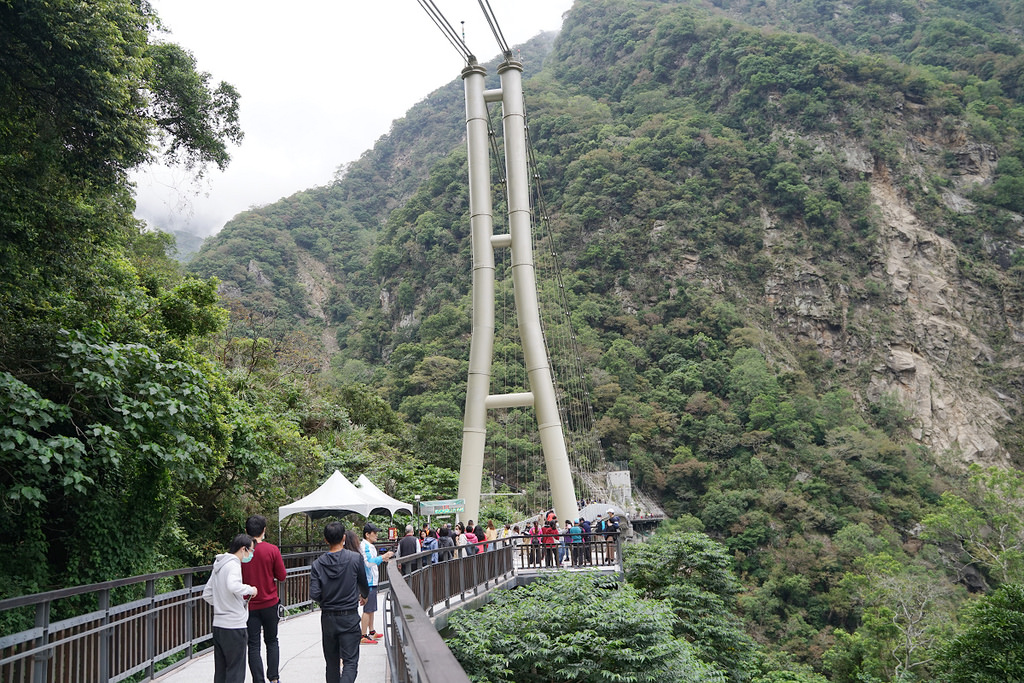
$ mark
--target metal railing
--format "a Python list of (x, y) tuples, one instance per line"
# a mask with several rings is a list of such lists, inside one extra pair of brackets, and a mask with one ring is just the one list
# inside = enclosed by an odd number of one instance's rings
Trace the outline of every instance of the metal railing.
[[(391, 576), (391, 589), (385, 601), (385, 642), (392, 683), (468, 683), (468, 678), (435, 627), (432, 619), (452, 609), (464, 606), (492, 590), (516, 583), (518, 573), (525, 570), (535, 574), (556, 571), (567, 563), (571, 566), (599, 568), (621, 556), (621, 537), (617, 533), (610, 539), (593, 535), (581, 543), (561, 545), (531, 544), (531, 537), (523, 536), (475, 544), (480, 552), (472, 553), (473, 545), (424, 552), (391, 560), (388, 564)], [(559, 550), (564, 547), (566, 553), (561, 557)]]
[[(81, 681), (113, 683), (140, 676), (151, 679), (173, 670), (192, 659), (210, 642), (212, 635), (212, 607), (202, 599), (202, 592), (213, 565), (174, 570), (8, 599), (0, 602), (0, 616), (9, 631), (20, 628), (18, 632), (0, 634), (0, 680), (4, 683), (77, 683)], [(283, 606), (289, 610), (312, 609), (309, 593), (309, 567), (320, 551), (283, 555), (288, 576), (278, 589)], [(382, 567), (381, 582), (386, 582), (386, 568)]]
[[(135, 678), (156, 679), (190, 661), (209, 645), (212, 637), (212, 607), (202, 599), (202, 590), (213, 566), (209, 565), (162, 572), (0, 601), (0, 622), (8, 632), (0, 632), (0, 683), (113, 683)], [(494, 549), (472, 555), (468, 546), (437, 550), (439, 563), (431, 562), (434, 550), (396, 559), (380, 566), (380, 590), (390, 587), (385, 604), (387, 653), (393, 681), (424, 683), (464, 683), (468, 680), (435, 628), (432, 619), (513, 581), (521, 570), (540, 573), (555, 569), (546, 565), (550, 557), (558, 558), (557, 547), (550, 551), (530, 545), (528, 536), (494, 542)], [(321, 551), (284, 555), (288, 579), (278, 586), (282, 603), (287, 610), (313, 609), (309, 596), (309, 567)], [(595, 535), (564, 560), (582, 566), (600, 566), (613, 555), (619, 557), (619, 538), (609, 541)]]

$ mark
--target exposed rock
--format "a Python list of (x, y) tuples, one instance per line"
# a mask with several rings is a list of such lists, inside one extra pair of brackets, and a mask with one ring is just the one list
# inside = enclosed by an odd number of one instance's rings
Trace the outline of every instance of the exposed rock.
[(958, 252), (952, 243), (924, 227), (891, 185), (877, 179), (872, 184), (872, 194), (884, 221), (879, 236), (880, 256), (890, 280), (891, 289), (899, 305), (898, 314), (904, 321), (898, 338), (890, 339), (883, 371), (874, 373), (868, 391), (868, 400), (876, 400), (886, 393), (894, 393), (913, 413), (915, 422), (914, 437), (938, 452), (951, 454), (964, 463), (1007, 464), (1007, 454), (995, 438), (996, 429), (1011, 418), (1002, 404), (987, 394), (976, 364), (990, 359), (995, 355), (978, 332), (998, 325), (998, 309), (973, 282), (960, 276), (957, 263)]
[(971, 214), (975, 212), (976, 208), (974, 203), (958, 194), (947, 190), (941, 194), (943, 202), (950, 210), (963, 214)]
[(253, 279), (259, 286), (270, 287), (273, 285), (272, 281), (263, 273), (258, 264), (254, 259), (251, 259), (248, 264), (247, 270), (249, 277)]
[(861, 145), (851, 143), (842, 147), (841, 151), (845, 165), (853, 170), (868, 174), (872, 173), (875, 164), (873, 156), (867, 148)]
[(329, 297), (329, 290), (333, 282), (328, 273), (326, 266), (306, 251), (296, 248), (297, 260), (297, 273), (296, 278), (304, 287), (308, 293), (307, 312), (311, 317), (326, 321), (327, 317), (323, 307)]
[(227, 299), (239, 299), (243, 296), (242, 291), (238, 284), (232, 281), (221, 281), (218, 286), (218, 294)]

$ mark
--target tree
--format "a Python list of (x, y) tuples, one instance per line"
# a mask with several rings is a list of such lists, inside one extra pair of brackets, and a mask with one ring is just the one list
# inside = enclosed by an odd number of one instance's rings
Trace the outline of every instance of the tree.
[(985, 469), (972, 464), (965, 498), (950, 492), (943, 493), (938, 511), (925, 517), (921, 522), (925, 528), (922, 537), (952, 549), (959, 570), (970, 563), (987, 571), (992, 578), (1001, 583), (1024, 581), (1024, 472), (994, 468)]
[(713, 663), (726, 672), (730, 680), (739, 681), (749, 680), (754, 663), (755, 647), (753, 640), (742, 630), (741, 623), (732, 610), (740, 586), (731, 570), (731, 559), (723, 546), (700, 532), (661, 530), (647, 543), (627, 546), (623, 551), (627, 580), (648, 597), (664, 601), (677, 616), (673, 632), (692, 642), (698, 656), (704, 661)]
[(1024, 584), (1006, 584), (990, 594), (979, 599), (967, 608), (962, 617), (963, 628), (940, 652), (939, 659), (941, 663), (939, 680), (945, 683), (999, 683), (1024, 680)]
[(154, 559), (162, 528), (174, 524), (179, 501), (174, 492), (196, 481), (208, 481), (217, 475), (230, 434), (217, 406), (225, 399), (214, 380), (193, 365), (140, 344), (123, 344), (110, 341), (101, 326), (92, 333), (66, 332), (49, 367), (45, 395), (8, 373), (0, 373), (0, 495), (6, 504), (0, 512), (0, 541), (17, 566), (26, 556), (47, 558), (37, 566), (23, 565), (24, 575), (13, 573), (4, 591), (91, 582), (138, 573)]
[(209, 75), (196, 72), (191, 56), (175, 45), (150, 41), (150, 31), (158, 22), (148, 3), (131, 0), (99, 0), (95, 2), (10, 0), (0, 3), (0, 223), (5, 231), (0, 253), (4, 276), (0, 283), (0, 361), (16, 372), (27, 360), (52, 351), (57, 328), (79, 326), (98, 317), (117, 335), (120, 324), (130, 328), (137, 312), (131, 304), (145, 308), (144, 299), (132, 301), (131, 290), (138, 285), (136, 274), (121, 261), (127, 243), (139, 235), (127, 172), (150, 159), (153, 142), (163, 139), (168, 155), (200, 170), (208, 163), (227, 164), (226, 143), (242, 139), (237, 123), (238, 93), (222, 82), (212, 93), (208, 88)]
[(208, 363), (191, 349), (191, 339), (218, 329), (224, 322), (216, 300), (216, 281), (181, 280), (167, 255), (169, 241), (143, 233), (135, 217), (129, 171), (151, 158), (155, 144), (162, 140), (166, 153), (198, 172), (208, 163), (227, 164), (226, 145), (242, 138), (237, 123), (237, 92), (225, 83), (210, 91), (208, 74), (198, 73), (189, 54), (177, 46), (150, 40), (158, 21), (147, 3), (136, 0), (0, 1), (0, 390), (0, 496), (0, 546), (8, 560), (5, 594), (113, 578), (152, 569), (173, 542), (186, 491), (211, 484), (232, 455), (227, 392)]
[(561, 681), (576, 683), (602, 683), (612, 680), (658, 683), (725, 681), (720, 673), (698, 660), (690, 643), (672, 636), (672, 610), (656, 601), (642, 598), (636, 589), (603, 576), (559, 574), (517, 589), (497, 592), (494, 601), (477, 610), (457, 610), (449, 621), (454, 635), (447, 642), (471, 680), (495, 683), (552, 683)]
[(857, 564), (862, 573), (848, 573), (841, 582), (852, 593), (858, 596), (864, 606), (861, 626), (854, 634), (837, 631), (836, 644), (824, 655), (824, 664), (836, 681), (859, 681), (866, 675), (900, 680), (930, 671), (938, 644), (948, 635), (951, 628), (956, 591), (939, 573), (919, 565), (904, 565), (888, 553), (884, 552), (858, 560)]

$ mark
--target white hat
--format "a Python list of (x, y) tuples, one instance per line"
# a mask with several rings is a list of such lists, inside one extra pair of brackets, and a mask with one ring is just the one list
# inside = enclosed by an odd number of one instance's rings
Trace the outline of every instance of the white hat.
[(608, 509), (608, 514), (613, 514), (614, 512), (614, 510), (612, 509)]

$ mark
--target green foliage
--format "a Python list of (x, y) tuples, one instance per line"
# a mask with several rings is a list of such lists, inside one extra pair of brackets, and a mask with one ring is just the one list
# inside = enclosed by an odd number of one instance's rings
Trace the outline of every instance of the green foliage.
[(652, 683), (722, 681), (721, 674), (699, 661), (688, 642), (672, 637), (673, 613), (656, 601), (643, 599), (635, 589), (600, 576), (562, 574), (534, 581), (529, 586), (496, 593), (494, 601), (478, 610), (461, 610), (452, 614), (450, 623), (453, 633), (447, 642), (472, 681), (544, 682), (567, 681), (592, 682), (627, 681)]
[(961, 616), (961, 629), (953, 639), (943, 647), (940, 653), (937, 680), (947, 683), (995, 683), (1024, 680), (1024, 650), (1020, 647), (1024, 639), (1024, 587), (1020, 584), (1006, 584), (990, 594), (982, 597), (968, 606)]
[(238, 105), (239, 93), (232, 85), (222, 82), (213, 90), (210, 86), (210, 74), (197, 71), (194, 57), (178, 45), (169, 43), (154, 43), (149, 46), (147, 55), (151, 61), (147, 75), (147, 86), (153, 97), (152, 116), (161, 132), (161, 139), (168, 141), (166, 155), (181, 160), (187, 168), (211, 162), (223, 171), (230, 159), (227, 149), (227, 140), (237, 144), (243, 139), (243, 133), (238, 121)]
[(697, 656), (727, 672), (729, 680), (740, 681), (750, 680), (755, 656), (754, 642), (743, 630), (740, 622), (734, 613), (735, 597), (741, 588), (733, 573), (731, 560), (725, 548), (702, 533), (659, 531), (648, 543), (626, 546), (624, 562), (627, 580), (646, 596), (663, 601), (678, 616), (673, 632), (693, 643)]
[(956, 592), (942, 580), (941, 574), (921, 565), (905, 565), (887, 552), (862, 558), (855, 563), (863, 572), (859, 574), (848, 573), (843, 580), (864, 604), (861, 627), (853, 634), (838, 632), (835, 645), (825, 654), (823, 661), (833, 680), (855, 682), (867, 675), (884, 680), (902, 680), (909, 676), (928, 676), (937, 646), (951, 633)]
[(1018, 583), (1024, 579), (1024, 475), (1017, 471), (994, 468), (984, 469), (976, 465), (971, 467), (966, 498), (949, 491), (942, 494), (939, 509), (921, 519), (925, 529), (922, 537), (952, 548), (959, 569), (965, 564), (973, 564), (984, 570), (998, 583)]
[[(139, 573), (154, 561), (151, 540), (160, 536), (163, 527), (175, 519), (177, 502), (169, 483), (174, 480), (181, 487), (214, 477), (227, 437), (227, 427), (218, 416), (218, 389), (202, 371), (186, 362), (164, 357), (145, 345), (110, 342), (106, 331), (99, 327), (90, 335), (78, 332), (64, 333), (51, 368), (46, 389), (51, 400), (7, 373), (3, 373), (3, 425), (0, 429), (0, 451), (3, 463), (4, 543), (15, 554), (47, 555), (48, 563), (35, 567), (28, 577), (12, 577), (17, 591), (19, 579), (37, 587), (83, 583)], [(19, 542), (22, 528), (44, 530), (45, 535), (32, 538), (40, 546), (29, 550)], [(111, 514), (115, 509), (136, 509), (133, 516)]]

